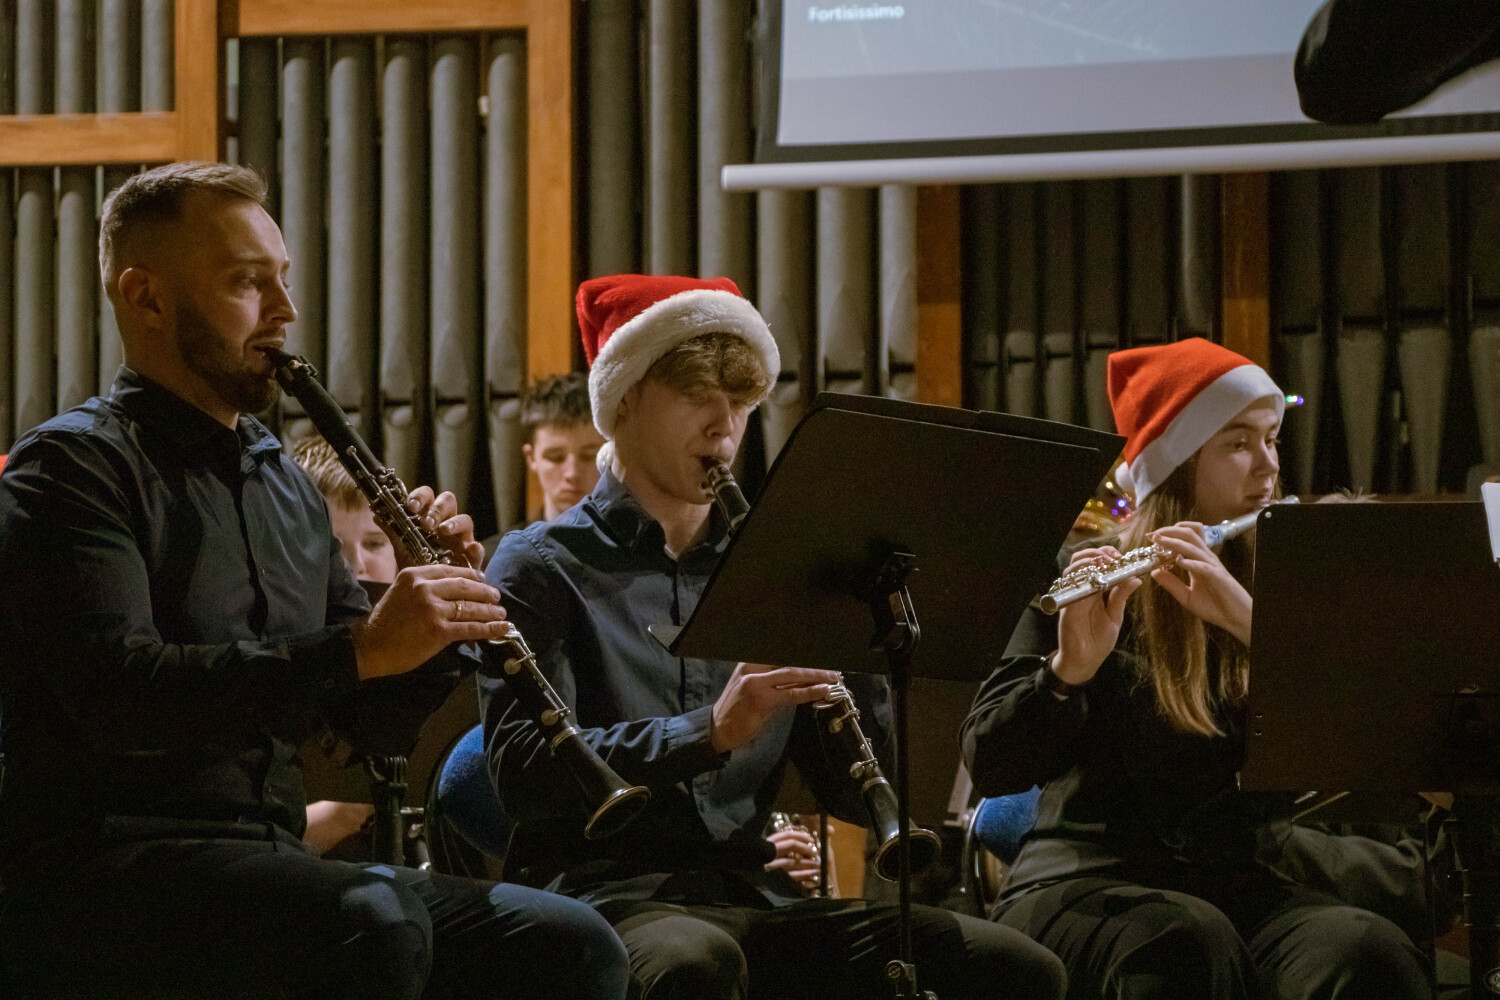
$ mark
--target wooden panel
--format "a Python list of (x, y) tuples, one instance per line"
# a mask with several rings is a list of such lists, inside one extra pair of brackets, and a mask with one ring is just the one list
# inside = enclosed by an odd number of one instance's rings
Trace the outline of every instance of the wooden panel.
[(572, 118), (573, 110), (572, 34), (573, 4), (556, 0), (532, 0), (528, 25), (527, 50), (528, 72), (528, 370), (531, 378), (572, 370), (574, 340), (574, 231)]
[(225, 88), (222, 62), (218, 0), (177, 0), (175, 7), (175, 94), (179, 131), (177, 159), (218, 161), (223, 158), (226, 131), (224, 102)]
[(1269, 299), (1270, 273), (1270, 197), (1270, 177), (1267, 172), (1225, 174), (1222, 179), (1222, 225), (1221, 230), (1223, 344), (1269, 370), (1270, 364), (1270, 322)]
[(131, 113), (98, 115), (0, 116), (0, 164), (7, 166), (93, 165), (103, 163), (160, 163), (176, 160), (179, 143), (179, 115), (175, 113)]
[[(527, 294), (528, 374), (533, 377), (572, 369), (575, 338), (572, 302), (574, 286), (573, 115), (573, 4), (564, 0), (321, 0), (223, 0), (225, 33), (243, 36), (277, 36), (307, 34), (355, 34), (522, 29), (527, 32), (528, 144)], [(534, 505), (539, 494), (534, 485), (528, 490), (529, 505)]]
[[(249, 0), (238, 0), (238, 32), (239, 36), (313, 34), (364, 34), (522, 28), (550, 7), (572, 7), (567, 0), (437, 0)], [(563, 12), (571, 19), (571, 10)]]
[[(828, 825), (831, 856), (831, 891), (833, 896), (840, 898), (860, 898), (863, 894), (865, 875), (865, 850), (869, 832), (865, 828), (830, 817)], [(809, 816), (810, 826), (816, 836), (816, 816)]]
[(953, 406), (962, 406), (963, 368), (961, 310), (960, 189), (956, 186), (921, 186), (917, 192), (917, 346), (915, 368), (918, 401)]

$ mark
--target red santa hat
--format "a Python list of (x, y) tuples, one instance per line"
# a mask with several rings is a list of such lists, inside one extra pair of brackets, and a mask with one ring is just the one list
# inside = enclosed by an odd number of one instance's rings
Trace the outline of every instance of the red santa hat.
[(1285, 409), (1285, 396), (1266, 371), (1243, 356), (1201, 338), (1191, 338), (1180, 342), (1136, 348), (1112, 353), (1108, 359), (1108, 393), (1118, 432), (1126, 436), (1123, 484), (1132, 490), (1139, 504), (1227, 423), (1253, 403), (1264, 399), (1272, 401), (1279, 416)]
[(764, 319), (729, 278), (626, 275), (601, 276), (581, 283), (577, 292), (576, 307), (586, 359), (590, 362), (589, 387), (594, 423), (605, 439), (612, 439), (619, 402), (658, 359), (683, 342), (704, 333), (725, 332), (741, 337), (755, 352), (773, 380), (780, 370), (779, 351)]

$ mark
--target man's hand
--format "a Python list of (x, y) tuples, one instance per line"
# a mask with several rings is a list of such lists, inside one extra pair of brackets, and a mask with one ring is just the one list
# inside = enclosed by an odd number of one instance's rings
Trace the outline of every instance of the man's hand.
[[(1226, 569), (1218, 556), (1206, 544), (1202, 534), (1202, 525), (1196, 522), (1182, 522), (1151, 533), (1153, 541), (1176, 557), (1173, 566), (1158, 568), (1152, 572), (1152, 579), (1192, 614), (1229, 632), (1246, 645), (1250, 642), (1252, 599), (1246, 590)], [(1186, 581), (1175, 571), (1174, 567), (1186, 573)]]
[[(1135, 578), (1118, 584), (1106, 593), (1093, 595), (1064, 608), (1059, 613), (1059, 651), (1049, 667), (1064, 682), (1076, 685), (1088, 684), (1116, 645), (1127, 601), (1143, 581)], [(1067, 572), (1119, 558), (1120, 552), (1111, 546), (1076, 551), (1068, 565)]]
[(791, 827), (771, 833), (767, 838), (776, 848), (776, 857), (765, 865), (767, 870), (782, 869), (806, 891), (810, 893), (818, 888), (820, 873), (820, 858), (817, 840), (810, 832), (799, 827)]
[(453, 643), (504, 637), (509, 629), (498, 591), (486, 583), (478, 570), (442, 565), (403, 568), (364, 622), (353, 634), (360, 680), (399, 674), (415, 669)]
[(723, 753), (743, 746), (753, 740), (773, 714), (781, 709), (827, 698), (830, 686), (839, 682), (838, 672), (807, 668), (779, 667), (741, 662), (736, 667), (723, 691), (713, 706), (711, 744), (716, 752)]
[[(450, 491), (435, 495), (429, 486), (419, 486), (408, 495), (406, 509), (423, 529), (433, 534), (439, 543), (453, 555), (455, 565), (482, 569), (483, 545), (474, 539), (472, 518), (466, 514), (459, 514), (456, 497)], [(407, 556), (397, 539), (392, 540), (404, 567)]]

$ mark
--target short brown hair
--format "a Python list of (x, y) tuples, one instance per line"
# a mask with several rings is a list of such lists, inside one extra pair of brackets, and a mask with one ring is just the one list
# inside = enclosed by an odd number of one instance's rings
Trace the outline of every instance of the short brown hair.
[(257, 172), (245, 167), (216, 163), (188, 161), (164, 165), (133, 175), (106, 198), (102, 210), (99, 245), (101, 276), (107, 293), (112, 295), (122, 269), (122, 262), (134, 235), (142, 228), (173, 224), (181, 221), (185, 201), (192, 192), (204, 191), (232, 199), (243, 199), (265, 207), (268, 195), (265, 181)]
[(298, 439), (293, 445), (292, 456), (308, 475), (312, 482), (330, 503), (335, 503), (347, 509), (358, 509), (366, 504), (367, 500), (330, 445), (319, 435), (312, 433)]
[(695, 336), (679, 344), (654, 362), (642, 379), (656, 381), (680, 392), (688, 393), (710, 389), (723, 389), (737, 405), (755, 407), (769, 395), (775, 376), (766, 369), (758, 353), (741, 336), (723, 331), (712, 331)]
[(520, 399), (520, 416), (524, 442), (534, 443), (537, 430), (544, 426), (570, 427), (592, 422), (592, 416), (587, 377), (584, 373), (544, 376), (524, 391)]

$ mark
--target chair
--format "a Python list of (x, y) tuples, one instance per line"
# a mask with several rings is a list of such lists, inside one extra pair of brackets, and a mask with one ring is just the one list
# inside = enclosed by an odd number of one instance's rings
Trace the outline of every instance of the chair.
[[(490, 780), (485, 756), (483, 726), (476, 725), (463, 734), (438, 762), (435, 781), (429, 795), (428, 826), (429, 845), (435, 864), (440, 870), (453, 874), (485, 875), (485, 859), (503, 860), (514, 824), (505, 813)], [(462, 844), (455, 844), (449, 833), (455, 833)], [(476, 858), (463, 847), (478, 853), (482, 857)]]
[(1015, 862), (1026, 837), (1036, 824), (1041, 790), (1034, 787), (1027, 792), (984, 799), (970, 812), (966, 826), (961, 864), (964, 891), (983, 912), (998, 897), (1000, 885), (1009, 866)]

